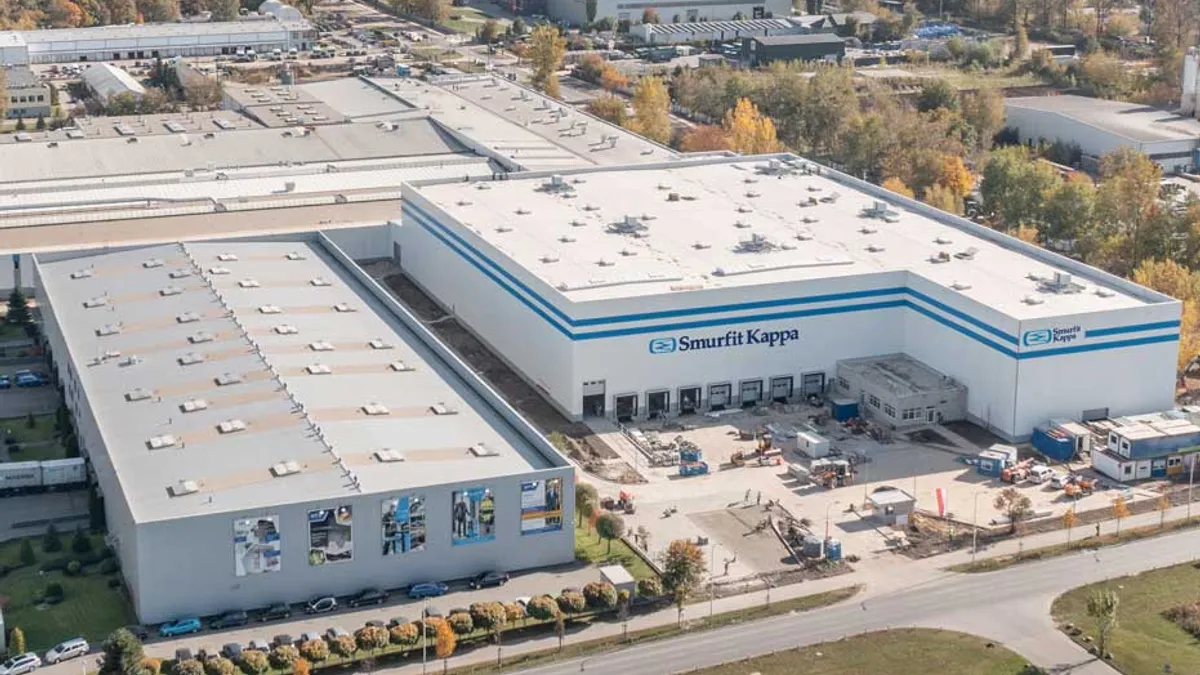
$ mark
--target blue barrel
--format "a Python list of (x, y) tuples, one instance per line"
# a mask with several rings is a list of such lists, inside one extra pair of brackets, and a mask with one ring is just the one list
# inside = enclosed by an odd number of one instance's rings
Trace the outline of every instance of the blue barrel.
[(803, 542), (802, 555), (809, 558), (818, 558), (821, 554), (821, 540), (819, 537), (812, 535), (804, 536)]
[(831, 538), (826, 540), (825, 551), (826, 558), (830, 561), (840, 561), (842, 557), (842, 546), (840, 540)]

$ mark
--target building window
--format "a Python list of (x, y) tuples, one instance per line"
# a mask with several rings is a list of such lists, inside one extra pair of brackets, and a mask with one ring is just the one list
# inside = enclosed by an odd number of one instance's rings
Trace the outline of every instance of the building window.
[(921, 412), (919, 408), (914, 408), (910, 409), (903, 409), (901, 418), (906, 421), (915, 420), (920, 418), (920, 412)]
[(874, 395), (868, 395), (868, 402), (871, 407), (878, 409), (880, 406), (880, 400)]
[(896, 412), (893, 406), (889, 404), (884, 404), (884, 413), (888, 416), (894, 419), (896, 416)]
[(39, 94), (37, 97), (37, 102), (44, 102), (44, 95)]

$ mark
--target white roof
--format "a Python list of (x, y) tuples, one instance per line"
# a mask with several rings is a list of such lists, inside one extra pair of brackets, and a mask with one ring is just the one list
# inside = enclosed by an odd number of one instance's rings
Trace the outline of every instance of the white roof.
[[(770, 158), (709, 158), (648, 167), (621, 167), (564, 173), (565, 192), (547, 189), (550, 176), (513, 176), (501, 182), (416, 185), (412, 189), (559, 293), (569, 303), (885, 273), (911, 273), (1019, 320), (1139, 306), (1167, 298), (1074, 263), (1073, 293), (1043, 293), (1041, 288), (1069, 263), (1038, 248), (821, 167), (818, 175), (795, 167), (817, 167), (793, 156)], [(615, 233), (629, 219), (645, 236)], [(889, 199), (883, 218), (867, 215), (882, 199)]]
[(128, 93), (138, 98), (145, 94), (145, 87), (122, 68), (106, 63), (99, 63), (89, 66), (82, 74), (82, 79), (87, 85), (101, 100), (106, 101), (116, 95)]
[(259, 21), (199, 22), (100, 26), (77, 28), (45, 29), (0, 33), (0, 43), (8, 42), (13, 34), (34, 50), (40, 46), (64, 42), (133, 40), (157, 38), (254, 34), (278, 31), (302, 31), (313, 30), (308, 21)]
[(1006, 98), (1005, 108), (1031, 110), (1061, 116), (1087, 126), (1094, 127), (1134, 142), (1177, 141), (1200, 141), (1200, 121), (1165, 110), (1142, 104), (1108, 100), (1074, 95)]

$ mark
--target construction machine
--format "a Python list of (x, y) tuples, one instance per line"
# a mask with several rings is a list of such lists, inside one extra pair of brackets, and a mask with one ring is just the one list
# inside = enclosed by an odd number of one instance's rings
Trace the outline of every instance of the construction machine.
[(1096, 480), (1080, 478), (1064, 486), (1064, 495), (1069, 498), (1075, 499), (1092, 494), (1096, 486)]
[(1002, 470), (1000, 478), (1003, 482), (1012, 483), (1018, 483), (1028, 478), (1030, 469), (1034, 462), (1034, 459), (1026, 459)]

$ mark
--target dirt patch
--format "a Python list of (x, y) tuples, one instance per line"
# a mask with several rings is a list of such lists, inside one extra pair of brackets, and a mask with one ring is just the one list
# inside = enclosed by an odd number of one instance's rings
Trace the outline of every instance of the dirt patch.
[(438, 304), (390, 261), (377, 261), (361, 264), (364, 271), (384, 284), (398, 300), (411, 311), (478, 374), (500, 393), (511, 405), (551, 440), (557, 448), (581, 464), (585, 470), (606, 480), (624, 483), (644, 483), (645, 479), (584, 424), (569, 420), (545, 400), (542, 395)]
[(927, 445), (940, 446), (952, 450), (956, 452), (960, 452), (960, 448), (948, 439), (943, 436), (932, 429), (921, 429), (907, 434), (906, 435), (909, 441), (915, 443)]
[(1007, 441), (987, 430), (973, 423), (966, 421), (945, 422), (943, 426), (981, 448), (987, 448), (994, 444), (1007, 444)]

